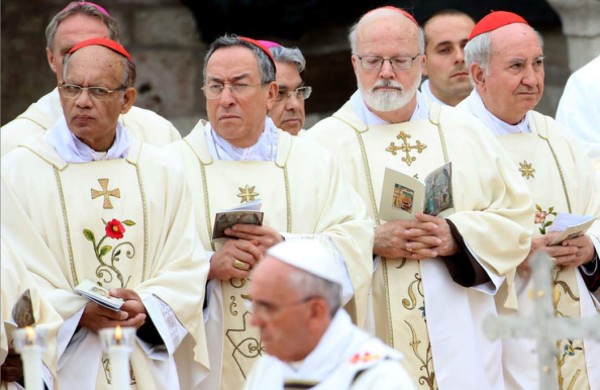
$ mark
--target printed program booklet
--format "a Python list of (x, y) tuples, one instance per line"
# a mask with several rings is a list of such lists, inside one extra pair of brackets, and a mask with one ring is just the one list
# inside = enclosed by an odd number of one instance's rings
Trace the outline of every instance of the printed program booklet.
[(87, 279), (82, 281), (79, 285), (75, 287), (75, 291), (84, 297), (98, 304), (114, 311), (118, 311), (123, 304), (124, 300), (120, 298), (110, 296), (108, 290), (100, 286), (96, 283)]
[(562, 233), (554, 239), (550, 244), (550, 246), (555, 245), (559, 245), (562, 241), (579, 236), (585, 233), (589, 227), (593, 224), (596, 219), (594, 216), (577, 215), (566, 213), (558, 213), (552, 224), (548, 230), (548, 233), (557, 231)]
[(421, 212), (431, 215), (436, 216), (445, 211), (453, 208), (452, 181), (452, 166), (450, 161), (429, 173), (423, 181), (386, 166), (385, 171), (379, 210), (380, 218), (386, 221), (401, 220), (412, 220), (417, 212)]
[(262, 204), (262, 200), (257, 200), (252, 202), (246, 203), (236, 207), (216, 213), (214, 223), (212, 239), (227, 238), (224, 231), (236, 224), (250, 224), (262, 226), (264, 214), (261, 210)]

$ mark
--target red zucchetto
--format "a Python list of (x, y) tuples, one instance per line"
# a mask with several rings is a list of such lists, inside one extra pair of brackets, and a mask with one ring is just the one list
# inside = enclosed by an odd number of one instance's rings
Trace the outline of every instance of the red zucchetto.
[(394, 11), (399, 13), (406, 17), (410, 20), (416, 25), (419, 26), (418, 22), (416, 20), (413, 15), (406, 11), (400, 8), (393, 6), (381, 6), (383, 7), (379, 7), (367, 12), (365, 16), (373, 12), (378, 11), (384, 9)]
[(130, 55), (125, 49), (122, 45), (115, 41), (105, 38), (93, 38), (91, 39), (85, 40), (78, 43), (71, 48), (68, 53), (71, 54), (80, 49), (87, 46), (97, 45), (106, 47), (124, 56), (130, 61), (133, 61)]
[(505, 11), (492, 11), (478, 22), (473, 29), (469, 37), (469, 41), (478, 35), (479, 35), (513, 23), (519, 23), (528, 24), (526, 20), (520, 16), (514, 13)]
[(273, 56), (266, 46), (260, 41), (250, 38), (242, 36), (238, 36), (239, 39), (249, 43), (259, 48), (264, 52), (266, 53), (272, 64), (274, 69), (276, 69), (276, 66), (275, 61)]

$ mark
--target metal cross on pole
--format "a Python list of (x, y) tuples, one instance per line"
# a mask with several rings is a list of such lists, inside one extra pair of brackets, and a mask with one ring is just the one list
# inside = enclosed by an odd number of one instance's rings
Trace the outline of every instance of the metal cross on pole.
[(534, 286), (534, 292), (533, 296), (535, 308), (533, 317), (510, 316), (489, 316), (484, 322), (484, 332), (489, 339), (527, 338), (536, 340), (540, 379), (539, 388), (545, 390), (551, 390), (558, 389), (557, 368), (556, 360), (558, 353), (556, 342), (561, 339), (580, 339), (584, 338), (600, 340), (600, 316), (581, 318), (555, 317), (552, 298), (553, 294), (551, 271), (554, 263), (546, 253), (536, 252), (530, 261)]

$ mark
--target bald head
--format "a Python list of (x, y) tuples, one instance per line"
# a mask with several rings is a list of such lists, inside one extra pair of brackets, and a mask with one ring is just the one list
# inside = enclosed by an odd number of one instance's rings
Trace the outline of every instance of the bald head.
[(421, 54), (424, 50), (424, 37), (420, 28), (415, 21), (398, 9), (391, 7), (383, 7), (371, 11), (362, 16), (359, 20), (350, 30), (349, 38), (353, 55), (359, 52), (357, 46), (364, 42), (375, 39), (400, 39), (407, 42), (414, 41), (417, 43), (417, 48)]

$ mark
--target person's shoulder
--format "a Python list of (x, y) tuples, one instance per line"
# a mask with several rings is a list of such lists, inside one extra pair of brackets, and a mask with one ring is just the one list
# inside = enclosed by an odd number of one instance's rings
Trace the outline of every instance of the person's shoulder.
[(338, 110), (332, 114), (320, 120), (307, 130), (303, 136), (309, 139), (316, 138), (314, 139), (324, 138), (333, 138), (354, 135), (355, 128), (365, 126), (358, 118), (352, 110), (349, 100)]
[(180, 134), (171, 121), (151, 110), (135, 106), (132, 106), (130, 110), (121, 116), (123, 125), (137, 137), (146, 142), (157, 145), (163, 145), (182, 138)]

